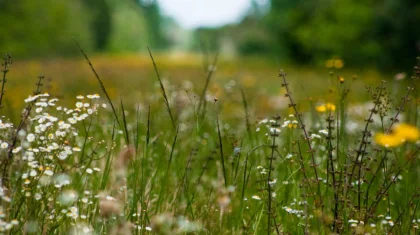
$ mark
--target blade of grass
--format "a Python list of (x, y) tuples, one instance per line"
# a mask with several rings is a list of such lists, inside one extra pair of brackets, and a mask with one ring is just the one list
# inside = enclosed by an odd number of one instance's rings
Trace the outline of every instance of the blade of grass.
[(151, 51), (149, 47), (147, 47), (148, 51), (154, 67), (155, 71), (160, 87), (162, 95), (163, 96), (165, 105), (170, 117), (172, 124), (173, 128), (176, 129), (176, 122), (173, 116), (169, 103), (165, 89), (159, 73), (158, 69)]
[[(205, 114), (206, 105), (205, 104), (205, 98), (208, 88), (210, 81), (215, 71), (216, 66), (218, 59), (219, 53), (217, 53), (214, 59), (212, 64), (208, 70), (208, 74), (207, 75), (206, 80), (200, 99), (198, 107), (197, 112), (199, 115), (204, 116)], [(202, 108), (202, 112), (200, 112), (201, 110)]]
[(98, 74), (94, 68), (93, 65), (85, 52), (81, 46), (76, 39), (74, 39), (75, 43), (76, 43), (80, 50), (87, 62), (95, 76), (100, 85), (101, 88), (107, 99), (107, 100), (111, 107), (115, 118), (119, 126), (121, 126), (116, 110), (114, 107), (114, 106), (103, 83)]
[(220, 129), (219, 121), (218, 116), (216, 120), (217, 122), (217, 127), (219, 142), (219, 146), (221, 158), (222, 163), (223, 173), (225, 185), (226, 188), (228, 184), (227, 179), (225, 164), (223, 150), (222, 139)]
[(125, 116), (125, 111), (122, 99), (120, 99), (121, 105), (121, 109), (123, 120), (123, 125), (125, 134), (125, 138), (127, 145), (130, 145), (129, 134), (127, 126), (126, 115)]

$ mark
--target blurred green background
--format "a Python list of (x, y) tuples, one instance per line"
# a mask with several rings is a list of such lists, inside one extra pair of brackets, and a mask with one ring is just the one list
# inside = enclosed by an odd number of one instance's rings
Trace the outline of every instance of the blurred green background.
[(240, 22), (213, 28), (182, 29), (174, 20), (162, 14), (158, 2), (149, 0), (78, 0), (66, 1), (46, 0), (42, 1), (26, 0), (0, 0), (0, 17), (2, 24), (0, 32), (0, 53), (8, 52), (19, 58), (62, 56), (71, 56), (79, 53), (73, 42), (73, 37), (80, 41), (86, 50), (104, 53), (131, 53), (144, 52), (148, 44), (155, 50), (164, 51), (179, 50), (189, 52), (215, 51), (220, 50), (222, 54), (231, 57), (247, 55), (266, 55), (279, 61), (300, 64), (323, 65), (327, 59), (336, 57), (344, 59), (346, 66), (368, 65), (383, 70), (396, 70), (411, 67), (419, 53), (420, 41), (420, 2), (415, 0), (365, 0), (361, 1), (347, 0), (289, 0), (251, 1), (251, 7)]
[[(45, 75), (43, 90), (67, 102), (79, 94), (100, 93), (100, 89), (74, 40), (80, 43), (90, 58), (113, 99), (121, 98), (134, 107), (135, 103), (159, 92), (153, 67), (147, 51), (147, 45), (152, 49), (163, 79), (171, 88), (183, 90), (185, 83), (191, 83), (193, 91), (199, 94), (203, 88), (209, 67), (216, 54), (220, 53), (217, 71), (210, 84), (210, 94), (220, 100), (229, 100), (241, 105), (239, 88), (243, 88), (254, 104), (256, 115), (265, 115), (271, 111), (288, 107), (277, 76), (279, 67), (287, 70), (297, 100), (323, 102), (330, 87), (335, 86), (337, 76), (343, 76), (360, 93), (354, 95), (353, 102), (366, 101), (365, 85), (375, 85), (380, 80), (388, 80), (395, 89), (402, 89), (407, 81), (396, 81), (410, 76), (420, 45), (420, 2), (415, 0), (362, 1), (340, 0), (250, 0), (248, 10), (234, 23), (211, 27), (185, 27), (162, 11), (162, 1), (144, 0), (76, 0), (68, 1), (46, 0), (0, 0), (0, 54), (10, 53), (14, 61), (8, 74), (3, 112), (13, 115), (10, 119), (19, 120), (19, 112), (24, 106), (23, 99), (32, 93), (38, 75)], [(222, 3), (219, 10), (207, 9), (214, 18), (224, 15)], [(236, 86), (234, 95), (224, 92), (224, 87)], [(187, 12), (196, 10), (188, 7), (187, 0), (173, 0), (183, 2)], [(248, 0), (228, 0), (244, 2)], [(257, 102), (251, 97), (259, 97)], [(203, 3), (211, 0), (199, 0)]]

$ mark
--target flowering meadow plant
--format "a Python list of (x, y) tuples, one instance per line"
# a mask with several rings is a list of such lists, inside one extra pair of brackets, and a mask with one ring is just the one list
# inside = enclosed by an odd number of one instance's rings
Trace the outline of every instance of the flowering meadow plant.
[[(253, 113), (258, 104), (245, 95), (249, 92), (232, 80), (217, 86), (217, 92), (210, 89), (213, 74), (217, 71), (215, 63), (209, 67), (203, 89), (195, 88), (192, 82), (184, 82), (180, 88), (159, 76), (158, 64), (150, 53), (157, 78), (155, 86), (157, 90), (144, 101), (140, 100), (135, 106), (127, 106), (121, 98), (117, 104), (109, 93), (88, 57), (82, 50), (99, 85), (102, 94), (78, 94), (67, 106), (52, 95), (43, 92), (43, 77), (39, 77), (35, 92), (24, 101), (25, 107), (19, 119), (0, 116), (0, 159), (1, 163), (0, 200), (0, 234), (394, 234), (415, 234), (419, 232), (420, 215), (419, 208), (420, 187), (418, 181), (420, 146), (418, 85), (420, 70), (416, 65), (410, 85), (400, 101), (392, 99), (386, 82), (381, 82), (378, 87), (366, 89), (371, 98), (363, 103), (351, 101), (352, 86), (343, 76), (339, 76), (323, 97), (307, 99), (298, 99), (291, 93), (298, 80), (289, 81), (289, 75), (280, 70), (278, 84), (285, 96), (275, 101), (286, 103), (273, 110), (266, 110), (277, 115), (259, 117)], [(7, 56), (3, 72), (4, 77), (0, 103), (8, 98), (4, 84), (11, 60)], [(341, 60), (327, 61), (328, 68), (339, 69), (345, 65)]]

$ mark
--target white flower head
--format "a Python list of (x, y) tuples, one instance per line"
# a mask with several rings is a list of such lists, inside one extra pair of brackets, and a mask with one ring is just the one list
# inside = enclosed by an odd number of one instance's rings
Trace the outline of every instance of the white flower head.
[(28, 134), (26, 138), (28, 142), (33, 142), (35, 139), (35, 135), (31, 133), (29, 134)]
[(7, 142), (3, 142), (0, 144), (0, 148), (3, 149), (7, 149), (9, 145)]

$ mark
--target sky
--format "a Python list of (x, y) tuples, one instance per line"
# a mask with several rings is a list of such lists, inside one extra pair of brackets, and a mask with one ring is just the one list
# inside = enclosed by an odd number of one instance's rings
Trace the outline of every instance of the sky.
[(242, 19), (242, 18), (250, 7), (250, 0), (157, 0), (163, 14), (171, 17), (184, 28), (191, 29), (202, 26), (212, 27), (213, 26), (220, 26), (225, 24), (237, 22)]

